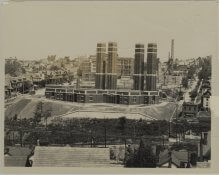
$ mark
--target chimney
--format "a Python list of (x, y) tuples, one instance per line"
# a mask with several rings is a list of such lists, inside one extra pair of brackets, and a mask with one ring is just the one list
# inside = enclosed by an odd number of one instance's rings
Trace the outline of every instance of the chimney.
[(171, 59), (174, 60), (174, 39), (172, 39), (171, 42)]

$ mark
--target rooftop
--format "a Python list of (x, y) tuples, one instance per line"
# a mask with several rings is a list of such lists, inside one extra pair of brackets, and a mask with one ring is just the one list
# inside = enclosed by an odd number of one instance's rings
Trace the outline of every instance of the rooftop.
[(38, 146), (35, 148), (33, 160), (33, 167), (109, 167), (110, 165), (110, 161), (109, 148), (94, 148), (64, 147), (50, 147)]
[(205, 117), (210, 118), (211, 117), (211, 113), (208, 111), (199, 111), (197, 115), (198, 118), (202, 118)]
[(26, 162), (27, 158), (27, 156), (31, 153), (31, 149), (26, 147), (16, 147), (15, 147), (10, 146), (6, 148), (9, 148), (9, 153), (7, 154), (5, 154), (4, 159), (4, 163), (6, 167), (25, 167)]

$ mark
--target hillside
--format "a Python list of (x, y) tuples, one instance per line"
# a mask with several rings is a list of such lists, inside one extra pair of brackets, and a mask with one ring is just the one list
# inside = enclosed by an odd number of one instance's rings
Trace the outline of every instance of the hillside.
[[(148, 116), (160, 120), (169, 120), (173, 113), (175, 108), (175, 103), (163, 103), (158, 105), (146, 106), (142, 105), (138, 106), (133, 105), (133, 106), (120, 105), (106, 104), (86, 104), (66, 102), (50, 100), (46, 99), (36, 98), (22, 98), (10, 106), (5, 110), (5, 117), (12, 118), (16, 113), (18, 116), (18, 118), (28, 118), (33, 117), (36, 109), (37, 104), (41, 101), (43, 101), (43, 110), (46, 111), (50, 110), (52, 116), (60, 116), (71, 118), (80, 118), (85, 112), (88, 117), (90, 112), (91, 117), (99, 116), (97, 118), (104, 118), (106, 113), (112, 113), (111, 115), (118, 113), (124, 116), (129, 115), (127, 114), (132, 114), (130, 119), (134, 119), (136, 113), (136, 119), (138, 114), (144, 116)], [(84, 112), (78, 116), (77, 112)], [(118, 115), (111, 117), (114, 118)], [(91, 113), (95, 114), (92, 116)]]
[[(38, 99), (32, 99), (24, 98), (20, 100), (9, 106), (5, 111), (5, 117), (11, 118), (14, 117), (15, 114), (17, 114), (18, 118), (30, 118), (34, 116), (34, 113), (36, 109), (37, 104), (42, 100)], [(72, 106), (55, 102), (44, 101), (43, 110), (44, 111), (50, 110), (52, 116), (61, 115), (66, 113), (72, 109)]]

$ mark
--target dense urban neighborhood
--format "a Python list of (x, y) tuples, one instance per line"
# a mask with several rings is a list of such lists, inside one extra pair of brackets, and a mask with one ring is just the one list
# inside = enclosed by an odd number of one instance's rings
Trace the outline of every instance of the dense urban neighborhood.
[(5, 59), (5, 105), (4, 142), (5, 146), (4, 153), (5, 166), (10, 167), (16, 166), (23, 167), (125, 167), (178, 168), (205, 168), (210, 167), (211, 157), (211, 81), (212, 55), (195, 58), (175, 58), (174, 53), (174, 38), (170, 43), (169, 58), (157, 58), (157, 43), (142, 44), (138, 43), (133, 46), (133, 57), (124, 57), (119, 55), (119, 46), (116, 42), (100, 43), (94, 44), (94, 51), (91, 55), (74, 58), (70, 56), (60, 57), (56, 55), (50, 55), (46, 58), (32, 59), (28, 60), (14, 57)]

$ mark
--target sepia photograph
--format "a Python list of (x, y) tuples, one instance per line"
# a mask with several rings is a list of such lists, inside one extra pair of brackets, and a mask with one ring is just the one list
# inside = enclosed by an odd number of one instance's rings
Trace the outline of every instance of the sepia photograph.
[(4, 118), (4, 131), (2, 135), (4, 155), (4, 167), (55, 167), (106, 168), (211, 168), (212, 158), (211, 130), (212, 112), (211, 107), (212, 87), (212, 63), (215, 58), (217, 31), (216, 25), (217, 13), (217, 5), (215, 1), (98, 1), (12, 1), (0, 5), (1, 14), (0, 56), (3, 61), (4, 73), (1, 77), (4, 83)]

